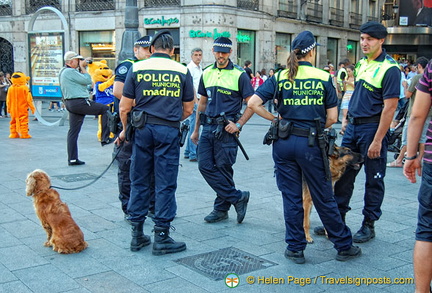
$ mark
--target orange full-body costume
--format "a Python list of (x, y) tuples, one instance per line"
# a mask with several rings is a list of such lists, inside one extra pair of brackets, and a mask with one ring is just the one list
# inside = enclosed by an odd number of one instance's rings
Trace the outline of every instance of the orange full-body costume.
[(7, 95), (7, 109), (10, 114), (11, 119), (10, 122), (10, 133), (9, 138), (32, 138), (29, 134), (28, 123), (28, 115), (29, 117), (28, 109), (30, 108), (34, 115), (35, 109), (31, 93), (27, 84), (30, 78), (21, 72), (14, 72), (11, 77), (12, 84), (9, 89)]

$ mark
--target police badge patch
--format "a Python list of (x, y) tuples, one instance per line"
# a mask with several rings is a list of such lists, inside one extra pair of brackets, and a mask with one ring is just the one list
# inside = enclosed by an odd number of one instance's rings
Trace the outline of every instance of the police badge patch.
[(128, 68), (125, 66), (121, 66), (120, 68), (119, 66), (118, 73), (121, 74), (122, 74), (122, 75), (127, 73), (128, 72)]

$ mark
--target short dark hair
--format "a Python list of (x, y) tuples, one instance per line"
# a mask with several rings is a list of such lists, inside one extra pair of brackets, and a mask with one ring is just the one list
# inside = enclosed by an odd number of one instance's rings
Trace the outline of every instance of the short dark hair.
[(246, 60), (244, 64), (245, 66), (249, 66), (252, 62), (250, 60)]
[(419, 64), (425, 69), (429, 61), (427, 58), (422, 56), (422, 57), (417, 58), (416, 62), (415, 63), (416, 65)]
[(174, 47), (174, 42), (173, 37), (169, 34), (162, 34), (156, 39), (152, 45), (154, 46), (155, 50), (161, 50), (159, 49), (166, 50), (172, 50)]

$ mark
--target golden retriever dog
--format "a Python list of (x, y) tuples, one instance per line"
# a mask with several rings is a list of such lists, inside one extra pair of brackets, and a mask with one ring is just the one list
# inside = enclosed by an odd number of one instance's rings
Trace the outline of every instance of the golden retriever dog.
[[(341, 147), (335, 146), (333, 154), (329, 157), (329, 161), (330, 171), (332, 178), (332, 182), (333, 188), (335, 183), (339, 180), (345, 171), (347, 166), (349, 165), (355, 168), (360, 168), (360, 164), (363, 162), (363, 158), (361, 154), (353, 152), (347, 147)], [(313, 204), (310, 192), (306, 182), (303, 177), (303, 198), (304, 220), (303, 225), (306, 237), (307, 243), (313, 243), (313, 239), (310, 234), (310, 215)]]
[(26, 181), (26, 196), (33, 196), (34, 207), (37, 215), (41, 223), (47, 234), (47, 240), (43, 246), (52, 247), (54, 251), (64, 254), (77, 253), (85, 249), (89, 245), (84, 240), (84, 236), (81, 230), (72, 217), (69, 209), (67, 205), (61, 201), (59, 194), (56, 190), (52, 189), (50, 178), (44, 171), (38, 169), (28, 174)]

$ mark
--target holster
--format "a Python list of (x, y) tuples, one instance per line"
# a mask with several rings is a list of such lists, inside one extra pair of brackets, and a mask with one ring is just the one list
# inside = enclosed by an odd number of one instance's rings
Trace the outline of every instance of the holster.
[(136, 128), (140, 129), (144, 127), (147, 121), (147, 113), (146, 113), (143, 111), (133, 111), (131, 117), (131, 123), (134, 128)]
[(107, 112), (108, 120), (108, 124), (110, 132), (115, 133), (117, 133), (119, 129), (118, 126), (120, 120), (119, 116), (117, 112), (112, 112), (108, 110)]
[(221, 140), (222, 140), (224, 134), (225, 122), (224, 117), (218, 117), (217, 120), (217, 127), (213, 132), (214, 134), (216, 139)]
[(132, 115), (128, 114), (127, 119), (127, 123), (125, 133), (125, 140), (128, 141), (132, 141), (134, 133), (134, 127), (132, 125), (130, 116)]
[(278, 137), (282, 139), (287, 139), (292, 132), (293, 124), (289, 121), (283, 119), (279, 121), (278, 126)]
[(279, 138), (278, 134), (279, 120), (280, 119), (276, 118), (272, 120), (271, 125), (263, 140), (263, 144), (271, 145), (273, 141), (275, 141)]

